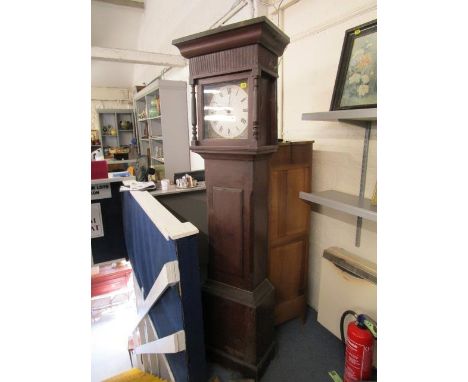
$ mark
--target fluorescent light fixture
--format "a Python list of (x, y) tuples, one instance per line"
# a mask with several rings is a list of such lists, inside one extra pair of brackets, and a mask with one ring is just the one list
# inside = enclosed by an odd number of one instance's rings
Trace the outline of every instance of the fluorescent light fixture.
[(218, 115), (214, 114), (216, 115), (208, 115), (204, 117), (204, 120), (211, 121), (217, 121), (230, 122), (234, 122), (236, 121), (236, 117), (235, 116), (223, 115)]

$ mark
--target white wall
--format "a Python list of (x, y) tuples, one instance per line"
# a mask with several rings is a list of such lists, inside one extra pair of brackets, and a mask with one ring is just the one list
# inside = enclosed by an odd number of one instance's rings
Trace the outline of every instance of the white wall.
[[(367, 0), (324, 0), (318, 1), (302, 0), (284, 11), (284, 31), (292, 39), (283, 57), (284, 71), (284, 140), (314, 140), (312, 191), (332, 189), (357, 195), (359, 191), (362, 154), (364, 137), (364, 129), (343, 123), (301, 121), (301, 115), (305, 112), (316, 112), (329, 110), (345, 30), (377, 18), (376, 2)], [(365, 220), (363, 222), (360, 248), (354, 247), (356, 218), (325, 208), (320, 209), (314, 208), (312, 212), (311, 223), (309, 265), (309, 292), (308, 303), (317, 309), (320, 278), (320, 260), (324, 249), (333, 246), (339, 246), (368, 260), (376, 262), (376, 224)], [(377, 179), (376, 160), (376, 130), (374, 127), (371, 135), (365, 196), (370, 197)]]

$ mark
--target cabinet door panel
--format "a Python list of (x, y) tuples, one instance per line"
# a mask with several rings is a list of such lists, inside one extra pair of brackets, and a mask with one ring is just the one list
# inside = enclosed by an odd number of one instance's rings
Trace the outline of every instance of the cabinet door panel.
[(284, 235), (290, 235), (300, 233), (306, 231), (308, 226), (309, 213), (309, 208), (299, 197), (299, 191), (310, 192), (309, 175), (308, 177), (309, 168), (296, 168), (298, 169), (293, 169), (287, 172), (287, 185), (286, 210), (283, 216), (285, 217), (286, 223), (284, 231)]
[(308, 232), (309, 207), (303, 201), (299, 199), (299, 191), (309, 192), (310, 188), (309, 167), (301, 168), (294, 168), (287, 170), (276, 170), (272, 171), (270, 181), (270, 223), (269, 230), (270, 240), (274, 241), (288, 236)]
[(276, 299), (277, 303), (295, 298), (302, 294), (304, 289), (303, 270), (304, 268), (306, 244), (304, 240), (294, 242), (270, 249), (269, 274), (269, 278), (276, 290)]

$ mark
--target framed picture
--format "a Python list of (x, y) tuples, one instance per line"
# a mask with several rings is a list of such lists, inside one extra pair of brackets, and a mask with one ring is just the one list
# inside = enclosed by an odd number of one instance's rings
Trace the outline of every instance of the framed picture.
[(377, 107), (377, 20), (376, 20), (357, 26), (346, 31), (333, 93), (330, 110), (339, 110)]

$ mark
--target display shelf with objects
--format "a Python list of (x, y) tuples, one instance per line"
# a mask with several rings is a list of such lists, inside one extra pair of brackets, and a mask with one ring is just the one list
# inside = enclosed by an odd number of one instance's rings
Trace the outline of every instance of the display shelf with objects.
[(146, 155), (149, 148), (150, 166), (159, 168), (158, 173), (172, 179), (174, 172), (190, 171), (190, 163), (187, 109), (187, 90), (185, 82), (179, 81), (158, 80), (144, 88), (134, 95), (134, 107), (137, 126), (136, 133), (138, 137), (140, 155)]
[(99, 131), (97, 131), (98, 138), (93, 140), (93, 137), (97, 134), (92, 131), (92, 151), (102, 148), (105, 160), (117, 160), (121, 159), (128, 160), (128, 155), (132, 141), (135, 135), (134, 133), (133, 110), (131, 109), (98, 109), (97, 111), (99, 118)]
[(362, 222), (363, 218), (377, 222), (377, 207), (372, 204), (369, 199), (364, 198), (367, 170), (369, 143), (371, 130), (373, 125), (377, 126), (377, 108), (365, 108), (361, 109), (339, 110), (326, 112), (306, 113), (302, 113), (302, 120), (309, 121), (319, 121), (342, 122), (353, 124), (365, 128), (361, 168), (360, 187), (358, 196), (352, 195), (335, 190), (329, 190), (313, 193), (309, 193), (301, 192), (299, 197), (309, 203), (313, 203), (321, 205), (353, 215), (357, 216), (355, 246), (360, 247), (360, 241)]

